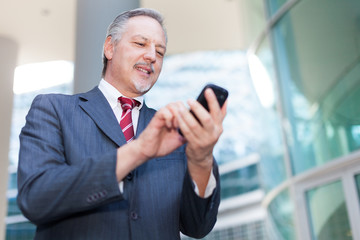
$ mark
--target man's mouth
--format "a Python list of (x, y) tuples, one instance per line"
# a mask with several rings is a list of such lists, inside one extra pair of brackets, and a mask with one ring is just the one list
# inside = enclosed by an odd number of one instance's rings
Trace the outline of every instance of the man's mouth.
[(149, 64), (150, 65), (146, 64), (147, 65), (137, 63), (137, 64), (134, 65), (134, 67), (135, 69), (147, 74), (150, 74), (154, 72), (153, 66)]

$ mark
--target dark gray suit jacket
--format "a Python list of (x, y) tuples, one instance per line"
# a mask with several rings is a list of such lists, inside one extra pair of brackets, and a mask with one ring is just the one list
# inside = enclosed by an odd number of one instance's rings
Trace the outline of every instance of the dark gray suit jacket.
[[(69, 96), (57, 94), (41, 95), (36, 97), (27, 116), (27, 121), (20, 135), (20, 149), (18, 175), (18, 204), (24, 215), (38, 226), (35, 239), (83, 239), (106, 240), (110, 239), (159, 240), (172, 240), (180, 238), (179, 230), (187, 235), (198, 238), (202, 237), (212, 230), (215, 223), (220, 200), (219, 177), (216, 163), (214, 167), (214, 173), (217, 180), (217, 187), (212, 196), (206, 199), (199, 198), (194, 192), (192, 182), (187, 170), (185, 150), (184, 145), (167, 156), (150, 160), (136, 169), (124, 179), (124, 193), (120, 192), (115, 173), (117, 148), (126, 143), (120, 127), (107, 101), (99, 89), (96, 87), (87, 93)], [(140, 112), (137, 133), (140, 134), (156, 112), (144, 105)]]

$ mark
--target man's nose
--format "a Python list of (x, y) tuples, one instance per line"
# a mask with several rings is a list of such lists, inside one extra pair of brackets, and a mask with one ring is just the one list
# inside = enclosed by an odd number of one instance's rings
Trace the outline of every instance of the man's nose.
[(144, 55), (145, 60), (146, 60), (152, 63), (156, 61), (156, 50), (154, 46), (149, 46), (146, 50), (145, 54)]

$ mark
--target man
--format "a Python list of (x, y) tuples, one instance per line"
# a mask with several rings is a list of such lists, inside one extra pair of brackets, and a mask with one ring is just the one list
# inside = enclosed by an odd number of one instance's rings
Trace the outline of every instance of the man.
[[(104, 63), (103, 78), (98, 86), (86, 93), (70, 96), (55, 94), (36, 97), (28, 114), (26, 123), (20, 135), (20, 148), (18, 176), (18, 203), (24, 215), (37, 225), (36, 239), (141, 239), (167, 240), (180, 239), (180, 231), (192, 237), (201, 238), (211, 231), (215, 223), (220, 199), (219, 179), (217, 167), (212, 155), (212, 150), (222, 132), (222, 123), (226, 113), (226, 103), (221, 110), (213, 92), (208, 89), (205, 94), (210, 108), (208, 113), (197, 101), (189, 101), (190, 108), (201, 122), (198, 122), (182, 103), (172, 103), (156, 112), (145, 105), (143, 96), (156, 82), (161, 70), (167, 42), (166, 32), (163, 27), (161, 15), (151, 9), (136, 9), (119, 15), (109, 27), (104, 46)], [(132, 110), (122, 110), (119, 101), (125, 97), (132, 98), (131, 102), (140, 104)], [(130, 111), (133, 123), (128, 123), (127, 127), (119, 127)], [(129, 129), (136, 132), (136, 139), (127, 135)], [(183, 136), (178, 133), (178, 129), (182, 130)]]

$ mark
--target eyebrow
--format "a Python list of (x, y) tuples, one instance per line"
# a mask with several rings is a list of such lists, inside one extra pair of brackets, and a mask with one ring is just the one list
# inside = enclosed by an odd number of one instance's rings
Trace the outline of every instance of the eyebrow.
[[(139, 35), (136, 35), (132, 38), (136, 38), (139, 37), (145, 41), (147, 42), (150, 40), (142, 35), (138, 34)], [(161, 44), (157, 44), (154, 46), (162, 48), (165, 50), (166, 50), (166, 46), (165, 46)]]

